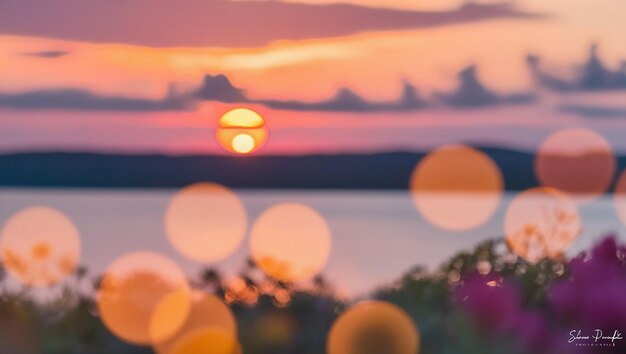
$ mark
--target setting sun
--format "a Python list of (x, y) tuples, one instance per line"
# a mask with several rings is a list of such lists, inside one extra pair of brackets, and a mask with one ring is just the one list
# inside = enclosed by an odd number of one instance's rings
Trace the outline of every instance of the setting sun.
[(239, 134), (233, 138), (232, 143), (232, 147), (237, 153), (246, 154), (252, 151), (255, 147), (255, 141), (250, 135), (246, 134)]
[(238, 154), (250, 154), (260, 149), (265, 143), (268, 135), (264, 120), (262, 116), (253, 110), (245, 108), (238, 108), (229, 111), (222, 116), (219, 122), (219, 126), (216, 132), (216, 138), (220, 146), (229, 151)]

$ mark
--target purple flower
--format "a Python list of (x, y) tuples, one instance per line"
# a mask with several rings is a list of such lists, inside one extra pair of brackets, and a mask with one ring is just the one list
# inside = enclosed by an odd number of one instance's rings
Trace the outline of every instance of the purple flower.
[(474, 274), (464, 279), (463, 283), (456, 289), (455, 294), (461, 305), (480, 325), (484, 329), (491, 332), (496, 331), (500, 331), (510, 327), (512, 319), (516, 317), (520, 311), (520, 299), (517, 288), (508, 283), (504, 282), (497, 274), (492, 273), (485, 276)]
[(535, 353), (546, 347), (550, 340), (550, 329), (541, 313), (535, 312), (520, 312), (513, 320), (513, 325), (510, 331), (517, 336), (523, 346), (526, 348), (532, 349)]
[(562, 322), (574, 325), (578, 328), (586, 328), (590, 329), (601, 328), (626, 328), (626, 270), (624, 263), (622, 247), (618, 247), (614, 236), (609, 236), (597, 244), (590, 253), (590, 257), (577, 257), (570, 262), (571, 278), (554, 284), (550, 289), (549, 298), (550, 307)]

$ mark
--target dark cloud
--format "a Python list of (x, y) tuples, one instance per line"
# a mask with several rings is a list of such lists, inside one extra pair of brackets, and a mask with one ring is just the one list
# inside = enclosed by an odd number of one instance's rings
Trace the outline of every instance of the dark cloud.
[[(420, 97), (416, 88), (411, 83), (404, 81), (401, 95), (397, 99), (389, 101), (374, 101), (366, 99), (347, 87), (340, 88), (334, 96), (326, 100), (309, 102), (294, 100), (264, 99), (254, 99), (247, 96), (245, 90), (237, 87), (224, 75), (205, 75), (199, 88), (188, 93), (180, 94), (171, 89), (169, 94), (161, 100), (152, 100), (124, 97), (105, 97), (96, 95), (88, 91), (76, 89), (64, 89), (42, 90), (11, 94), (0, 94), (0, 107), (32, 109), (96, 110), (111, 111), (137, 111), (182, 110), (189, 108), (198, 100), (217, 101), (227, 103), (248, 103), (261, 104), (276, 110), (333, 112), (358, 112), (362, 113), (385, 112), (405, 112), (419, 110), (432, 105)], [(534, 95), (526, 93), (503, 95), (488, 89), (478, 79), (475, 66), (468, 66), (459, 73), (459, 86), (454, 92), (435, 94), (436, 99), (447, 106), (458, 108), (470, 108), (509, 104), (526, 104), (535, 101)]]
[(582, 117), (589, 118), (626, 118), (626, 107), (596, 106), (598, 105), (587, 105), (567, 104), (559, 107), (559, 111), (566, 113), (574, 114)]
[(388, 111), (393, 112), (410, 111), (422, 108), (427, 105), (420, 99), (415, 87), (405, 81), (402, 95), (398, 100), (386, 102), (373, 102), (362, 98), (351, 90), (347, 88), (341, 88), (333, 98), (319, 102), (285, 101), (270, 99), (252, 99), (246, 96), (245, 91), (234, 86), (225, 75), (206, 75), (198, 89), (186, 94), (177, 94), (172, 88), (165, 98), (158, 100), (152, 100), (119, 96), (111, 97), (100, 96), (88, 91), (79, 89), (60, 89), (40, 90), (18, 93), (0, 93), (0, 108), (48, 110), (111, 111), (161, 111), (190, 109), (197, 100), (217, 101), (227, 103), (250, 103), (261, 104), (277, 110), (355, 112), (375, 112)]
[(237, 47), (260, 46), (279, 39), (300, 39), (333, 37), (367, 31), (413, 29), (505, 18), (536, 18), (544, 16), (520, 11), (511, 3), (485, 5), (469, 4), (454, 10), (433, 12), (408, 11), (343, 4), (316, 5), (273, 1), (188, 0), (183, 1), (161, 0), (116, 1), (113, 5), (110, 0), (58, 0), (52, 1), (30, 0), (2, 0), (0, 4), (0, 33), (104, 43), (114, 42), (158, 47), (177, 46), (214, 46)]
[(210, 100), (231, 103), (254, 103), (261, 104), (274, 109), (281, 110), (306, 111), (363, 112), (398, 111), (408, 111), (422, 108), (426, 105), (419, 97), (416, 88), (407, 82), (404, 83), (402, 96), (397, 101), (383, 102), (371, 102), (361, 97), (349, 88), (340, 88), (335, 96), (327, 100), (315, 102), (292, 101), (271, 99), (252, 99), (246, 96), (245, 91), (234, 86), (225, 75), (206, 75), (200, 88), (192, 93), (193, 98), (204, 100)]
[[(404, 82), (401, 96), (397, 100), (387, 101), (373, 101), (363, 98), (351, 89), (346, 87), (340, 88), (334, 96), (326, 100), (309, 102), (296, 100), (262, 99), (253, 99), (247, 96), (245, 90), (234, 86), (225, 75), (206, 75), (200, 87), (189, 95), (190, 99), (210, 100), (228, 103), (250, 103), (261, 104), (276, 110), (305, 111), (336, 112), (361, 112), (361, 113), (414, 111), (431, 106), (429, 102), (421, 98), (415, 86), (408, 82)], [(476, 66), (472, 65), (461, 70), (458, 75), (459, 85), (457, 89), (450, 93), (438, 93), (434, 95), (436, 100), (446, 106), (457, 108), (475, 108), (511, 104), (528, 104), (534, 102), (536, 98), (532, 93), (501, 94), (487, 88), (478, 78)]]
[(245, 91), (234, 86), (225, 75), (205, 75), (202, 83), (199, 89), (192, 94), (197, 98), (204, 100), (211, 100), (229, 103), (249, 102), (249, 100), (246, 96)]
[(316, 102), (289, 101), (271, 100), (262, 100), (263, 105), (277, 109), (286, 110), (311, 111), (366, 111), (372, 105), (349, 88), (340, 88), (335, 96), (327, 100)]
[(440, 93), (436, 94), (436, 98), (445, 105), (457, 108), (474, 108), (507, 104), (527, 104), (533, 102), (535, 99), (534, 95), (527, 93), (518, 93), (506, 95), (499, 94), (487, 88), (482, 84), (477, 75), (477, 69), (475, 65), (470, 65), (459, 72), (458, 76), (459, 84), (458, 88), (454, 92), (448, 93)]
[(27, 52), (20, 53), (21, 55), (26, 56), (36, 57), (50, 59), (54, 59), (65, 56), (70, 54), (70, 52), (68, 51), (55, 50), (51, 50), (49, 51)]
[(0, 108), (24, 109), (39, 110), (67, 110), (90, 111), (129, 111), (133, 112), (150, 111), (173, 111), (186, 109), (188, 106), (187, 102), (183, 99), (171, 94), (160, 100), (153, 100), (118, 96), (114, 97), (99, 96), (89, 91), (78, 89), (53, 89), (49, 90), (41, 90), (19, 93), (6, 93), (0, 94)]
[(541, 62), (540, 57), (533, 55), (528, 55), (527, 60), (531, 73), (539, 85), (550, 90), (567, 93), (568, 92), (595, 91), (626, 90), (626, 61), (622, 62), (621, 66), (615, 70), (608, 68), (599, 57), (597, 45), (591, 45), (590, 52), (587, 61), (577, 69), (574, 77), (568, 78), (563, 78), (545, 71), (541, 67)]
[(409, 83), (405, 81), (402, 95), (398, 100), (386, 102), (375, 102), (369, 101), (361, 97), (356, 93), (348, 88), (343, 88), (339, 89), (335, 96), (327, 100), (316, 102), (289, 101), (267, 100), (257, 101), (273, 109), (301, 111), (324, 111), (347, 112), (383, 112), (381, 111), (393, 112), (410, 111), (423, 108), (427, 105), (419, 98), (416, 88)]

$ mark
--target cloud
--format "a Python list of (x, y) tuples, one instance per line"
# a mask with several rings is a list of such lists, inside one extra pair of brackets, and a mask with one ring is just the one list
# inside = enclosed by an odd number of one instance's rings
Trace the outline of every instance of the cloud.
[[(12, 94), (8, 93), (0, 94), (0, 107), (10, 108), (121, 111), (138, 111), (183, 110), (190, 108), (197, 100), (216, 101), (226, 103), (247, 103), (260, 104), (276, 110), (330, 112), (348, 112), (367, 113), (390, 112), (411, 112), (429, 107), (433, 104), (421, 98), (415, 86), (405, 80), (401, 95), (397, 99), (388, 101), (374, 101), (363, 98), (347, 86), (340, 88), (334, 96), (326, 100), (316, 101), (283, 100), (277, 99), (255, 99), (248, 97), (245, 90), (235, 86), (226, 75), (205, 75), (199, 88), (186, 93), (176, 93), (173, 88), (164, 99), (152, 100), (118, 96), (114, 97), (99, 96), (88, 91), (77, 89), (63, 89), (41, 90)], [(471, 108), (510, 104), (527, 104), (534, 101), (535, 97), (528, 93), (500, 94), (490, 90), (481, 83), (476, 74), (476, 67), (472, 65), (461, 70), (459, 74), (459, 87), (451, 93), (437, 93), (435, 99), (447, 106), (457, 108)]]
[(20, 93), (4, 93), (0, 94), (0, 108), (24, 109), (39, 110), (66, 110), (89, 111), (128, 111), (132, 112), (151, 111), (173, 111), (184, 110), (188, 107), (188, 103), (183, 99), (171, 94), (160, 100), (155, 100), (125, 97), (120, 96), (108, 97), (97, 95), (89, 91), (78, 89), (51, 89), (49, 90), (39, 90)]
[(586, 118), (626, 118), (626, 107), (596, 106), (598, 105), (586, 105), (566, 104), (559, 107), (559, 111), (566, 113), (574, 114)]
[(420, 98), (414, 86), (405, 81), (403, 88), (403, 94), (398, 100), (386, 102), (373, 102), (366, 100), (350, 89), (345, 87), (338, 90), (335, 96), (327, 100), (316, 102), (289, 101), (269, 100), (259, 100), (258, 102), (274, 109), (301, 111), (323, 111), (346, 112), (392, 112), (411, 111), (423, 108), (427, 105)]
[(599, 56), (598, 52), (598, 48), (595, 44), (590, 47), (589, 55), (587, 61), (575, 71), (574, 77), (564, 78), (558, 76), (544, 71), (541, 66), (541, 60), (539, 56), (530, 54), (527, 58), (527, 63), (534, 78), (538, 85), (550, 90), (565, 93), (571, 92), (592, 91), (626, 90), (626, 61), (622, 62), (621, 66), (616, 70), (608, 69)]
[(488, 89), (479, 79), (477, 75), (477, 69), (475, 65), (470, 65), (460, 71), (458, 75), (459, 85), (457, 89), (450, 93), (436, 93), (436, 98), (445, 105), (457, 108), (474, 108), (507, 104), (527, 104), (533, 102), (535, 99), (534, 95), (527, 93), (517, 93), (505, 95), (497, 93)]
[(272, 99), (252, 99), (246, 96), (245, 91), (234, 86), (225, 75), (205, 75), (199, 88), (189, 93), (179, 94), (170, 89), (170, 93), (163, 99), (155, 100), (117, 96), (107, 97), (97, 95), (89, 91), (80, 89), (57, 89), (39, 90), (17, 93), (0, 93), (0, 108), (43, 110), (107, 111), (127, 111), (132, 112), (155, 111), (174, 111), (190, 109), (197, 100), (217, 101), (227, 103), (250, 103), (261, 104), (277, 110), (343, 112), (393, 112), (410, 111), (422, 108), (427, 105), (419, 98), (416, 88), (409, 83), (405, 82), (402, 96), (396, 101), (382, 102), (373, 102), (362, 98), (351, 90), (347, 88), (341, 88), (333, 98), (317, 102), (287, 101)]
[(193, 92), (190, 96), (196, 99), (218, 101), (228, 103), (252, 103), (261, 104), (273, 109), (281, 110), (304, 111), (364, 112), (399, 111), (409, 111), (423, 108), (426, 104), (420, 99), (415, 87), (408, 82), (404, 83), (402, 96), (397, 101), (383, 102), (373, 102), (366, 100), (350, 89), (345, 87), (338, 90), (335, 96), (327, 100), (315, 102), (292, 101), (271, 99), (252, 99), (246, 96), (245, 91), (234, 86), (225, 75), (205, 75), (200, 88)]
[(68, 51), (56, 50), (51, 50), (47, 51), (27, 52), (23, 52), (19, 54), (26, 56), (36, 57), (50, 59), (54, 59), (65, 56), (70, 54), (70, 52)]
[(505, 18), (539, 18), (544, 16), (518, 10), (514, 5), (509, 3), (488, 5), (470, 4), (448, 11), (428, 12), (366, 7), (348, 4), (334, 4), (318, 5), (272, 1), (189, 0), (182, 1), (162, 0), (117, 1), (114, 6), (108, 0), (58, 0), (52, 1), (30, 0), (5, 0), (0, 3), (0, 33), (103, 43), (122, 43), (158, 47), (180, 46), (199, 47), (213, 46), (228, 47), (244, 47), (259, 46), (281, 39), (297, 40), (301, 39), (334, 37), (367, 31), (397, 30), (440, 26)]
[(205, 75), (202, 83), (199, 89), (192, 94), (198, 99), (219, 101), (227, 103), (236, 103), (247, 102), (251, 101), (247, 98), (244, 90), (235, 87), (226, 76), (221, 74), (216, 76), (209, 75)]
[[(253, 99), (248, 97), (243, 89), (234, 86), (225, 75), (206, 75), (200, 88), (191, 94), (193, 98), (218, 101), (229, 103), (250, 103), (261, 104), (276, 110), (305, 111), (334, 112), (356, 112), (365, 113), (388, 112), (402, 112), (419, 110), (432, 106), (433, 104), (421, 98), (416, 87), (407, 81), (403, 82), (403, 90), (401, 95), (398, 99), (390, 101), (371, 101), (362, 97), (348, 87), (341, 87), (334, 96), (326, 100), (309, 102), (294, 100), (262, 99)], [(536, 100), (535, 95), (527, 92), (507, 94), (501, 94), (487, 88), (478, 78), (476, 66), (471, 65), (462, 69), (458, 74), (459, 84), (457, 89), (449, 93), (435, 93), (435, 100), (445, 106), (467, 109), (512, 104), (530, 104)]]

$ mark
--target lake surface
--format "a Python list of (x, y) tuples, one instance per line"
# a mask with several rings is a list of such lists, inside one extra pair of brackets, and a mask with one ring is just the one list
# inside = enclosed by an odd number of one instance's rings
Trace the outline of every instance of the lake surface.
[[(497, 211), (488, 222), (470, 231), (454, 232), (441, 230), (428, 223), (416, 210), (409, 192), (369, 191), (240, 190), (236, 191), (244, 203), (251, 221), (266, 209), (278, 203), (287, 202), (303, 203), (317, 210), (326, 220), (332, 232), (332, 247), (330, 257), (323, 273), (344, 296), (364, 294), (378, 286), (390, 283), (417, 264), (433, 269), (459, 251), (468, 250), (481, 241), (503, 235), (503, 218), (506, 207), (513, 197), (511, 193), (505, 195)], [(0, 221), (4, 223), (14, 213), (23, 208), (36, 205), (46, 205), (62, 211), (74, 221), (80, 231), (82, 242), (81, 264), (87, 265), (91, 275), (99, 274), (109, 263), (128, 252), (141, 251), (155, 251), (172, 258), (190, 274), (195, 274), (203, 265), (187, 260), (172, 248), (164, 234), (163, 217), (168, 204), (176, 190), (1, 189), (0, 194)], [(580, 207), (583, 228), (582, 233), (567, 253), (574, 254), (587, 247), (597, 238), (609, 232), (626, 235), (626, 228), (618, 219), (611, 196), (607, 196)], [(233, 276), (244, 267), (248, 251), (247, 237), (237, 251), (230, 257), (213, 265), (229, 276)]]

